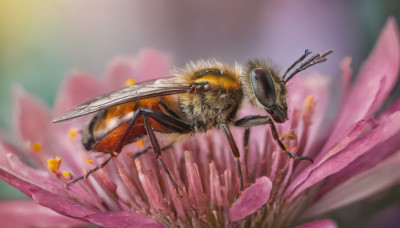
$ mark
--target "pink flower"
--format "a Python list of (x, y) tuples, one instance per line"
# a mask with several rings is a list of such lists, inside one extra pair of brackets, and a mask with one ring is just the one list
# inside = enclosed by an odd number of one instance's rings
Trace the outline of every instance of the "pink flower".
[[(208, 227), (213, 226), (286, 227), (301, 223), (329, 211), (362, 199), (400, 182), (400, 141), (400, 100), (384, 111), (376, 114), (397, 81), (399, 65), (399, 36), (393, 17), (387, 23), (374, 49), (362, 68), (354, 85), (349, 85), (352, 74), (350, 57), (345, 58), (341, 64), (343, 79), (341, 94), (343, 94), (341, 106), (337, 116), (333, 118), (327, 114), (330, 99), (328, 91), (331, 79), (320, 74), (299, 75), (290, 82), (288, 99), (289, 121), (277, 125), (282, 140), (289, 149), (299, 155), (312, 157), (316, 162), (296, 161), (287, 157), (273, 141), (269, 128), (264, 126), (252, 128), (248, 155), (241, 151), (246, 190), (238, 199), (239, 185), (234, 160), (224, 135), (217, 129), (206, 135), (198, 135), (175, 145), (173, 149), (164, 152), (162, 156), (179, 187), (183, 197), (179, 199), (151, 153), (147, 153), (134, 160), (129, 156), (141, 145), (128, 145), (120, 156), (104, 168), (96, 172), (92, 176), (65, 189), (64, 182), (81, 175), (105, 159), (98, 154), (85, 152), (80, 144), (79, 131), (88, 120), (87, 116), (62, 124), (51, 124), (51, 119), (86, 99), (108, 90), (123, 87), (125, 80), (133, 76), (137, 81), (154, 77), (167, 76), (170, 65), (168, 58), (154, 50), (147, 50), (140, 53), (138, 58), (121, 57), (114, 60), (108, 65), (104, 81), (99, 81), (89, 73), (74, 72), (63, 82), (53, 114), (38, 100), (20, 89), (15, 90), (15, 128), (22, 140), (17, 148), (0, 140), (0, 152), (3, 158), (0, 162), (0, 176), (41, 205), (69, 217), (107, 227), (148, 226), (181, 226)], [(327, 219), (309, 223), (301, 227), (336, 227), (335, 223)], [(243, 149), (243, 129), (234, 129), (233, 133), (239, 148)], [(263, 113), (258, 109), (246, 106), (240, 115)], [(69, 221), (71, 226), (77, 225), (77, 221), (60, 216), (58, 221)], [(29, 161), (30, 166), (22, 161)]]

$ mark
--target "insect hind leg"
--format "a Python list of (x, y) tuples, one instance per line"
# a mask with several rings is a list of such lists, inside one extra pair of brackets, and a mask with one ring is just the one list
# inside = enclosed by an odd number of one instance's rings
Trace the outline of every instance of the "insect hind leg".
[[(133, 159), (135, 159), (146, 153), (151, 149), (153, 148), (150, 146), (146, 147), (146, 148), (135, 153), (130, 156)], [(161, 147), (161, 151), (164, 151), (170, 149), (171, 147), (172, 149), (173, 143), (170, 144), (162, 148)]]
[(123, 134), (119, 140), (114, 150), (114, 151), (109, 158), (99, 165), (94, 168), (90, 170), (84, 175), (74, 179), (66, 183), (65, 185), (67, 188), (72, 184), (77, 182), (83, 179), (87, 179), (91, 174), (107, 165), (108, 163), (112, 158), (116, 158), (120, 153), (128, 137), (129, 133), (137, 119), (142, 113), (139, 108), (139, 110), (135, 111), (133, 116), (129, 124), (125, 130)]

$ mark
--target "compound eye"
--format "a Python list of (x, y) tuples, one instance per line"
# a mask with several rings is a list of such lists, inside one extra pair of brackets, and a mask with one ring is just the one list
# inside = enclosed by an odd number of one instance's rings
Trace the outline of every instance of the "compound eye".
[(252, 71), (251, 72), (251, 82), (256, 96), (259, 102), (266, 107), (271, 108), (275, 105), (276, 99), (274, 84), (272, 77), (269, 72), (263, 69), (256, 69)]

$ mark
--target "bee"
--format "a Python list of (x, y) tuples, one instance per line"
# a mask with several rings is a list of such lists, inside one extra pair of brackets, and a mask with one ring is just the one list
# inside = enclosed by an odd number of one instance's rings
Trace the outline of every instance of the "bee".
[[(313, 162), (312, 158), (295, 155), (288, 151), (280, 139), (274, 123), (284, 123), (287, 119), (287, 88), (286, 83), (299, 72), (327, 60), (326, 56), (334, 52), (330, 50), (320, 54), (315, 54), (306, 59), (310, 53), (307, 49), (304, 54), (289, 67), (283, 74), (265, 62), (257, 59), (250, 61), (243, 67), (237, 64), (233, 66), (213, 60), (201, 60), (197, 62), (189, 62), (185, 68), (173, 70), (172, 77), (142, 83), (107, 93), (89, 100), (53, 120), (54, 123), (68, 120), (92, 113), (96, 113), (82, 133), (82, 144), (86, 150), (110, 154), (110, 157), (83, 176), (79, 177), (68, 182), (67, 186), (87, 177), (92, 173), (103, 167), (113, 158), (118, 156), (124, 146), (138, 140), (147, 135), (150, 139), (151, 147), (154, 152), (159, 163), (164, 170), (177, 195), (179, 195), (178, 187), (161, 156), (162, 149), (154, 132), (160, 132), (167, 136), (177, 133), (181, 135), (190, 135), (206, 132), (215, 127), (223, 130), (227, 138), (236, 163), (238, 175), (240, 182), (240, 191), (243, 191), (243, 177), (239, 157), (239, 151), (231, 132), (230, 125), (246, 128), (244, 145), (248, 147), (250, 127), (269, 124), (274, 139), (281, 149), (291, 158)], [(235, 119), (245, 99), (249, 99), (250, 103), (266, 111), (266, 115), (250, 115), (237, 120)], [(298, 65), (297, 69), (291, 70)]]

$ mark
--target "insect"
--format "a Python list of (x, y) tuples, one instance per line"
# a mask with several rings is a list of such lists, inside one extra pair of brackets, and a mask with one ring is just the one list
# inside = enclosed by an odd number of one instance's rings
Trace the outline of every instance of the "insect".
[[(89, 176), (90, 174), (103, 167), (113, 158), (117, 157), (124, 146), (137, 140), (147, 135), (150, 139), (151, 147), (154, 152), (159, 163), (164, 170), (177, 195), (179, 195), (178, 187), (160, 155), (162, 150), (154, 132), (164, 133), (167, 137), (173, 133), (192, 135), (196, 133), (206, 132), (214, 127), (223, 129), (228, 141), (235, 160), (240, 181), (240, 191), (243, 191), (243, 179), (239, 150), (231, 133), (230, 126), (245, 127), (245, 148), (248, 143), (250, 127), (260, 125), (269, 125), (274, 139), (282, 150), (291, 158), (301, 160), (308, 160), (313, 162), (312, 158), (294, 155), (288, 151), (280, 139), (274, 123), (284, 123), (287, 119), (287, 106), (286, 102), (287, 90), (286, 83), (299, 72), (304, 70), (313, 65), (326, 61), (326, 56), (332, 53), (332, 49), (321, 54), (315, 54), (306, 59), (312, 53), (306, 50), (304, 54), (297, 60), (282, 74), (261, 60), (252, 60), (244, 67), (238, 65), (232, 66), (213, 60), (202, 60), (195, 63), (191, 62), (182, 69), (177, 69), (172, 73), (173, 77), (135, 85), (101, 95), (87, 101), (52, 121), (59, 122), (64, 121), (92, 113), (96, 113), (82, 133), (82, 143), (86, 150), (91, 150), (110, 154), (109, 158), (83, 176), (79, 177), (68, 182), (67, 186)], [(236, 120), (236, 116), (245, 98), (253, 104), (265, 110), (268, 114), (263, 116), (259, 115), (252, 115)]]

